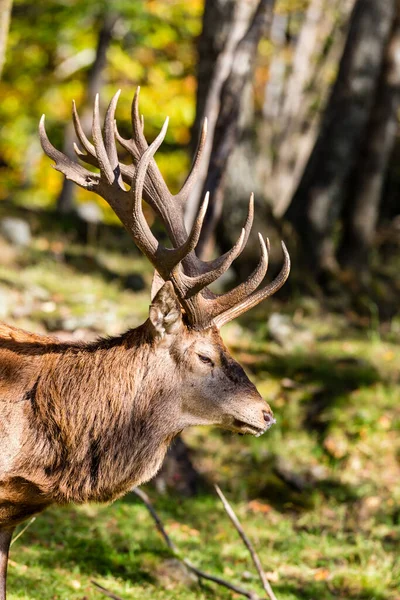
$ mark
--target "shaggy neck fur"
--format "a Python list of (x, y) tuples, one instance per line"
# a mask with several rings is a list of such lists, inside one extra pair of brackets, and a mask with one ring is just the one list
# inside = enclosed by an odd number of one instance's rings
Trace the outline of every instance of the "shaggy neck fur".
[(169, 383), (173, 378), (158, 366), (148, 323), (120, 337), (88, 345), (76, 344), (72, 345), (58, 344), (51, 341), (43, 345), (31, 344), (22, 355), (27, 372), (34, 361), (42, 361), (42, 368), (35, 368), (35, 379), (22, 399), (29, 428), (23, 440), (25, 461), (16, 465), (19, 476), (33, 483), (50, 503), (98, 501), (109, 501), (153, 476), (160, 466), (170, 442), (179, 431), (179, 413), (173, 402), (174, 394)]

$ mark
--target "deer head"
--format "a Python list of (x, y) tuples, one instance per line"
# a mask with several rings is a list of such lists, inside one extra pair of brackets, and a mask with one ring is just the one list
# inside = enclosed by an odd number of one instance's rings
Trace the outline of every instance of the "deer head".
[[(215, 424), (234, 431), (258, 435), (266, 431), (274, 421), (270, 407), (263, 400), (238, 363), (230, 356), (218, 332), (223, 325), (275, 293), (286, 282), (290, 269), (290, 258), (283, 242), (284, 263), (280, 273), (270, 284), (258, 289), (267, 272), (269, 244), (258, 234), (261, 254), (259, 263), (248, 279), (229, 292), (218, 296), (207, 287), (224, 273), (243, 250), (251, 230), (253, 219), (253, 196), (250, 197), (248, 215), (239, 238), (230, 251), (209, 262), (201, 261), (195, 253), (209, 199), (206, 195), (188, 235), (184, 222), (184, 206), (194, 184), (206, 138), (207, 124), (205, 120), (191, 171), (179, 193), (173, 196), (164, 181), (153, 157), (165, 137), (168, 123), (167, 118), (161, 131), (152, 144), (148, 145), (143, 133), (143, 123), (138, 110), (139, 88), (132, 102), (132, 138), (124, 139), (119, 133), (114, 120), (119, 92), (111, 100), (105, 116), (103, 131), (100, 124), (98, 95), (95, 100), (92, 129), (93, 144), (89, 141), (83, 131), (76, 109), (73, 104), (73, 120), (77, 136), (83, 148), (74, 147), (78, 158), (100, 170), (95, 174), (69, 159), (51, 144), (46, 134), (43, 115), (40, 124), (40, 140), (45, 153), (55, 161), (55, 168), (83, 188), (97, 193), (106, 200), (118, 216), (135, 243), (155, 268), (152, 303), (150, 308), (148, 326), (152, 339), (153, 358), (168, 379), (169, 372), (177, 385), (169, 392), (179, 397), (179, 421), (181, 428), (195, 424)], [(172, 248), (163, 247), (154, 236), (143, 214), (142, 199), (146, 201), (158, 215), (165, 227), (171, 242)], [(118, 158), (116, 140), (126, 150), (132, 159), (132, 165), (123, 164)]]

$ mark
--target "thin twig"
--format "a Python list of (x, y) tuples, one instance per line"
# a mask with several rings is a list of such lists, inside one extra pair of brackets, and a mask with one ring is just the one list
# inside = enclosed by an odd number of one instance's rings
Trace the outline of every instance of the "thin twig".
[(123, 599), (112, 592), (95, 581), (91, 579), (91, 583), (102, 593), (113, 600), (121, 600)]
[(32, 517), (25, 526), (12, 540), (10, 546), (11, 547), (15, 542), (31, 525), (36, 519), (36, 517)]
[(250, 541), (244, 531), (237, 517), (229, 503), (220, 489), (217, 484), (215, 486), (217, 493), (223, 504), (224, 508), (244, 543), (249, 551), (251, 557), (260, 577), (264, 589), (267, 593), (270, 599), (271, 600), (277, 600), (275, 595), (264, 571), (259, 558)]
[(165, 530), (163, 525), (148, 496), (144, 491), (137, 487), (134, 487), (131, 491), (140, 498), (145, 505), (147, 509), (151, 515), (155, 523), (158, 530), (162, 536), (167, 545), (174, 553), (178, 552), (178, 549)]
[(260, 600), (260, 598), (254, 593), (213, 575), (204, 572), (196, 567), (186, 558), (181, 556), (177, 547), (167, 533), (147, 494), (142, 490), (138, 488), (133, 488), (132, 492), (140, 498), (148, 510), (154, 521), (158, 530), (166, 543), (176, 558), (185, 564), (187, 568), (198, 576), (199, 578), (210, 581), (225, 587), (251, 600)]

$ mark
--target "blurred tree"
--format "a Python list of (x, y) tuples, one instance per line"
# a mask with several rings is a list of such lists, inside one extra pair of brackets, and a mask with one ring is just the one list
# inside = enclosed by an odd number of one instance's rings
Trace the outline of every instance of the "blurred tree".
[(341, 211), (344, 198), (344, 187), (350, 172), (354, 158), (358, 153), (362, 139), (370, 114), (387, 44), (395, 14), (395, 0), (357, 0), (351, 17), (349, 31), (337, 78), (332, 90), (322, 121), (320, 131), (305, 170), (286, 215), (298, 233), (304, 250), (304, 256), (317, 274), (336, 267), (333, 238), (334, 228)]
[(396, 1), (396, 13), (386, 53), (385, 60), (374, 101), (357, 160), (351, 172), (344, 205), (343, 222), (343, 233), (338, 257), (343, 267), (350, 268), (358, 276), (367, 274), (369, 251), (374, 240), (387, 164), (395, 142), (398, 129), (398, 113), (400, 105), (400, 1)]
[[(197, 113), (195, 130), (204, 115), (209, 119), (208, 142), (202, 166), (203, 170), (191, 200), (190, 218), (194, 218), (194, 208), (208, 190), (211, 194), (211, 201), (197, 250), (200, 256), (206, 256), (211, 253), (213, 236), (222, 211), (224, 190), (228, 161), (238, 139), (241, 108), (246, 85), (251, 79), (259, 42), (270, 20), (274, 2), (270, 0), (259, 0), (254, 11), (249, 11), (250, 2), (240, 1), (235, 3), (223, 1), (219, 3), (206, 2), (203, 23), (203, 31), (199, 46), (200, 54), (198, 72), (202, 74), (203, 83), (199, 88), (197, 98)], [(210, 81), (207, 93), (204, 81)]]
[[(107, 53), (113, 38), (113, 34), (118, 18), (118, 14), (105, 9), (100, 15), (98, 21), (98, 37), (95, 58), (87, 74), (87, 80), (85, 92), (85, 99), (80, 109), (80, 118), (83, 129), (86, 135), (90, 135), (94, 99), (96, 94), (101, 92), (103, 84), (103, 76), (107, 61)], [(76, 185), (71, 181), (64, 178), (62, 185), (61, 191), (57, 199), (57, 211), (64, 214), (72, 212), (74, 207), (74, 200)], [(63, 152), (72, 159), (76, 161), (76, 156), (73, 150), (73, 143), (75, 139), (74, 127), (70, 120), (64, 132)]]
[(310, 0), (298, 34), (292, 33), (291, 38), (294, 48), (291, 56), (286, 45), (283, 50), (286, 56), (290, 56), (290, 64), (286, 64), (286, 69), (289, 73), (275, 116), (270, 116), (268, 87), (265, 97), (264, 119), (268, 125), (273, 158), (267, 185), (274, 215), (280, 217), (284, 214), (298, 185), (318, 133), (321, 113), (320, 107), (325, 105), (331, 82), (331, 72), (335, 69), (343, 49), (345, 39), (343, 23), (347, 23), (350, 10), (354, 2), (323, 0)]
[(219, 114), (216, 120), (207, 176), (203, 185), (203, 196), (208, 190), (213, 196), (205, 220), (197, 250), (199, 255), (206, 257), (210, 255), (213, 244), (212, 239), (218, 222), (222, 213), (223, 200), (225, 188), (228, 160), (233, 151), (239, 135), (239, 122), (246, 85), (251, 79), (255, 63), (259, 41), (270, 23), (274, 4), (273, 0), (260, 0), (246, 32), (235, 48), (231, 69), (221, 89)]
[(0, 0), (0, 77), (1, 77), (6, 55), (7, 42), (12, 6), (12, 0)]
[(196, 115), (192, 130), (192, 143), (194, 151), (194, 144), (198, 138), (201, 124), (206, 116), (207, 120), (207, 138), (197, 184), (192, 194), (186, 210), (186, 217), (188, 224), (192, 223), (196, 215), (209, 167), (215, 128), (220, 108), (220, 97), (222, 88), (232, 67), (235, 48), (244, 34), (257, 0), (250, 2), (231, 0), (205, 0), (201, 34), (198, 43)]

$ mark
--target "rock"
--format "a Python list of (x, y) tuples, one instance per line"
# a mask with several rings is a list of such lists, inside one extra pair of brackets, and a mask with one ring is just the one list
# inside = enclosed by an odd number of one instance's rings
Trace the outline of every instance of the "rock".
[(289, 316), (278, 313), (272, 313), (269, 318), (268, 323), (268, 333), (272, 339), (287, 350), (291, 350), (299, 347), (303, 348), (312, 346), (314, 340), (314, 336), (310, 331), (303, 329), (299, 326), (293, 323)]
[(30, 293), (34, 299), (45, 302), (45, 301), (49, 300), (50, 296), (50, 295), (49, 291), (45, 288), (38, 285), (32, 284), (29, 287), (29, 289)]
[(64, 330), (56, 330), (51, 334), (59, 340), (63, 342), (71, 342), (80, 341), (91, 342), (95, 341), (99, 339), (99, 335), (95, 332), (90, 330), (80, 329), (76, 329), (72, 332), (68, 332)]
[(4, 217), (0, 222), (0, 232), (7, 241), (16, 246), (25, 247), (31, 243), (32, 236), (30, 226), (25, 220), (14, 217)]
[(268, 332), (272, 339), (282, 346), (285, 346), (290, 343), (291, 338), (292, 334), (292, 328), (290, 324), (290, 320), (287, 316), (276, 313), (272, 313), (269, 318), (268, 323)]
[(176, 586), (183, 585), (189, 587), (198, 584), (198, 577), (193, 573), (179, 560), (174, 558), (170, 558), (162, 561), (156, 568), (154, 574), (160, 585), (164, 588), (168, 590), (174, 589)]
[(85, 202), (77, 205), (76, 210), (77, 215), (84, 221), (88, 223), (92, 223), (95, 224), (99, 223), (103, 221), (103, 215), (102, 211), (100, 207), (97, 203), (93, 202)]
[(310, 465), (305, 468), (298, 465), (287, 458), (279, 456), (276, 460), (274, 467), (275, 474), (287, 485), (295, 491), (302, 492), (309, 490), (316, 486), (319, 482), (323, 481), (329, 477), (329, 471), (324, 465), (318, 464)]
[(94, 313), (86, 313), (81, 315), (71, 315), (71, 314), (64, 316), (50, 314), (47, 316), (43, 316), (42, 320), (48, 330), (52, 332), (59, 330), (71, 333), (80, 329), (95, 329), (101, 322), (98, 315)]
[(282, 457), (278, 457), (276, 463), (274, 467), (274, 471), (280, 479), (295, 491), (302, 492), (309, 487), (309, 482), (304, 474), (296, 471), (294, 466), (291, 462), (287, 460)]

